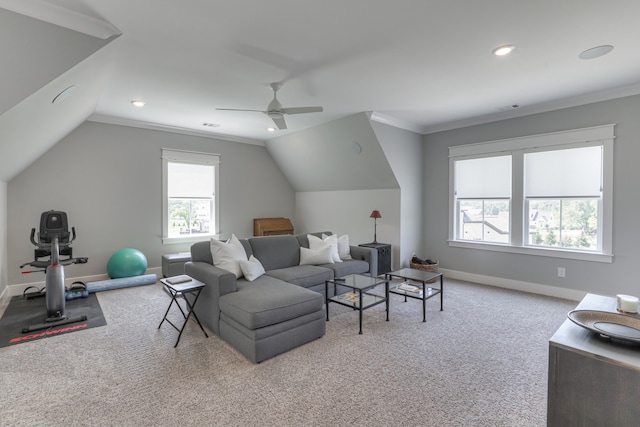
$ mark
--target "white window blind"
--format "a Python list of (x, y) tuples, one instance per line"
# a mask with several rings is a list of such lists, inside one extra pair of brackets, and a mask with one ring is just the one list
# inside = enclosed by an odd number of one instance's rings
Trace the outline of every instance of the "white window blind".
[(162, 192), (163, 196), (162, 209), (163, 243), (174, 243), (194, 241), (203, 237), (216, 235), (219, 228), (219, 205), (218, 200), (220, 155), (216, 154), (167, 149), (162, 149)]
[(178, 163), (169, 162), (167, 166), (169, 175), (168, 184), (168, 197), (173, 198), (210, 198), (214, 196), (214, 167), (209, 165)]
[[(615, 135), (615, 124), (607, 124), (598, 126), (449, 147), (449, 212), (450, 216), (449, 233), (450, 246), (602, 262), (611, 262), (613, 258), (612, 249), (613, 211), (613, 154)], [(510, 192), (510, 227), (512, 239), (506, 244), (495, 245), (483, 238), (477, 243), (460, 232), (467, 215), (483, 213), (483, 220), (494, 221), (504, 210), (503, 201)], [(506, 159), (510, 157), (511, 169), (506, 169)], [(487, 202), (496, 204), (488, 209)], [(482, 208), (475, 207), (479, 202), (483, 203)], [(467, 227), (464, 232), (474, 231)], [(505, 167), (501, 168), (501, 159)]]
[(511, 198), (511, 155), (503, 156), (489, 157), (460, 160), (455, 161), (456, 183), (456, 196), (459, 198), (479, 198), (483, 199), (496, 198)]
[(524, 153), (525, 196), (530, 198), (589, 197), (599, 197), (601, 193), (602, 171), (602, 146), (585, 147), (540, 152)]

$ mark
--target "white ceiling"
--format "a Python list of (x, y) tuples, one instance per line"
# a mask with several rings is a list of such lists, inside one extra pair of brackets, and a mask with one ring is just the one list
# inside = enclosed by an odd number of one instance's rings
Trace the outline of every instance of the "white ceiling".
[[(380, 120), (422, 133), (426, 133), (605, 99), (640, 93), (640, 24), (640, 0), (494, 0), (472, 1), (450, 0), (214, 0), (47, 0), (18, 1), (2, 0), (0, 8), (10, 3), (28, 4), (22, 13), (78, 29), (98, 28), (99, 34), (115, 29), (123, 34), (111, 44), (110, 69), (92, 118), (107, 121), (130, 121), (261, 140), (265, 140), (364, 111), (372, 111)], [(266, 132), (271, 121), (265, 114), (215, 111), (219, 108), (265, 109), (271, 98), (270, 82), (284, 82), (278, 97), (284, 107), (322, 105), (325, 112), (286, 117), (289, 131)], [(584, 49), (606, 44), (614, 45), (614, 50), (606, 56), (585, 61), (577, 57)], [(516, 44), (515, 52), (505, 58), (494, 57), (490, 51), (501, 44)], [(147, 102), (141, 110), (130, 104), (135, 98)], [(215, 129), (202, 126), (204, 122), (221, 125)]]

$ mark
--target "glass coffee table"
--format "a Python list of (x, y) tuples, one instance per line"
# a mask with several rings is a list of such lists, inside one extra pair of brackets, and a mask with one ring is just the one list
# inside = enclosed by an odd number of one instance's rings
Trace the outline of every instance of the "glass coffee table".
[[(389, 292), (394, 294), (403, 295), (407, 302), (407, 297), (410, 298), (422, 300), (423, 310), (423, 322), (426, 322), (426, 301), (431, 298), (439, 294), (440, 296), (440, 311), (443, 311), (443, 273), (431, 272), (409, 268), (404, 268), (390, 273), (386, 273), (385, 277), (389, 280), (396, 278), (402, 279), (404, 282), (393, 285)], [(428, 286), (428, 282), (436, 282), (439, 276), (440, 288)], [(419, 282), (414, 285), (407, 283), (408, 280)]]
[[(326, 309), (326, 320), (329, 321), (329, 303), (331, 302), (352, 308), (359, 311), (359, 334), (362, 334), (362, 323), (363, 311), (369, 308), (382, 303), (386, 303), (386, 321), (389, 321), (389, 280), (385, 278), (374, 277), (357, 274), (351, 274), (343, 277), (325, 281)], [(385, 295), (383, 296), (368, 291), (381, 284), (385, 284)], [(352, 292), (337, 294), (338, 286), (342, 286), (350, 288)], [(329, 284), (333, 284), (334, 296), (329, 297)]]

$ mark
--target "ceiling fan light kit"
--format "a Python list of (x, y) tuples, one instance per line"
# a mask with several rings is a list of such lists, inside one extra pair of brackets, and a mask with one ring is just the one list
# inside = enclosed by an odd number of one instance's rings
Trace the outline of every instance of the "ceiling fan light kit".
[[(259, 110), (235, 109), (217, 108), (217, 110), (226, 111), (257, 112), (261, 112), (269, 116), (279, 130), (284, 130), (288, 128), (284, 119), (285, 113), (286, 115), (322, 112), (324, 107), (318, 106), (283, 108), (277, 97), (277, 91), (282, 87), (282, 83), (271, 83), (270, 85), (273, 91), (273, 98), (264, 111)], [(275, 129), (271, 130), (273, 128), (268, 128), (269, 131), (275, 131)]]

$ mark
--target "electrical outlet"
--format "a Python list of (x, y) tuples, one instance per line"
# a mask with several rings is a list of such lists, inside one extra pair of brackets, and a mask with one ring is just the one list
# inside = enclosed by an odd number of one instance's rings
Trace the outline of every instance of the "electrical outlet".
[(558, 267), (557, 270), (557, 276), (562, 278), (566, 277), (566, 269), (563, 267)]

